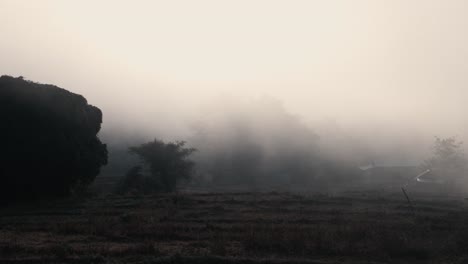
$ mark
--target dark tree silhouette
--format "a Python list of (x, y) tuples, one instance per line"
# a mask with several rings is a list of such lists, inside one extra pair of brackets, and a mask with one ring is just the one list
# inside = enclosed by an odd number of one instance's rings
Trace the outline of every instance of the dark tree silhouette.
[(106, 145), (102, 144), (97, 136), (102, 124), (102, 114), (99, 109), (88, 104), (84, 97), (52, 85), (39, 84), (19, 78), (15, 78), (3, 75), (0, 79), (0, 120), (1, 124), (0, 135), (1, 144), (0, 155), (0, 197), (3, 201), (8, 200), (25, 199), (46, 196), (63, 196), (82, 189), (92, 182), (99, 172), (101, 166), (107, 163), (107, 154)]
[(194, 162), (193, 162), (187, 158), (196, 150), (193, 148), (185, 148), (185, 142), (179, 141), (166, 143), (160, 140), (156, 139), (155, 140), (135, 147), (130, 147), (129, 151), (138, 155), (147, 166), (153, 180), (152, 183), (157, 182), (156, 186), (154, 191), (164, 191), (168, 192), (176, 190), (177, 184), (180, 179), (189, 179), (192, 175), (194, 166)]

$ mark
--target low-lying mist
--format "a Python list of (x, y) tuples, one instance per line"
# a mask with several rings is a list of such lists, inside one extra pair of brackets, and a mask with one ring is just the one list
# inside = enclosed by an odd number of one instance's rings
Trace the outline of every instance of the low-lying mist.
[(267, 187), (284, 189), (312, 185), (320, 188), (350, 184), (362, 174), (358, 167), (373, 164), (379, 166), (417, 166), (430, 155), (430, 146), (435, 135), (428, 131), (423, 133), (414, 126), (395, 127), (382, 125), (378, 126), (378, 122), (369, 122), (369, 127), (358, 126), (345, 128), (335, 120), (320, 119), (306, 121), (304, 117), (291, 113), (280, 100), (269, 96), (253, 97), (248, 99), (229, 96), (220, 96), (212, 103), (198, 108), (198, 112), (183, 117), (178, 113), (174, 113), (172, 118), (180, 118), (177, 131), (171, 131), (171, 127), (160, 123), (161, 127), (157, 130), (158, 116), (147, 117), (151, 121), (145, 129), (133, 125), (129, 119), (125, 126), (105, 130), (101, 137), (108, 143), (110, 164), (102, 170), (104, 175), (121, 176), (130, 168), (140, 161), (126, 150), (130, 147), (157, 138), (167, 141), (184, 140), (188, 145), (198, 150), (191, 157), (196, 163), (196, 176), (193, 181), (209, 186), (246, 186), (250, 188)]

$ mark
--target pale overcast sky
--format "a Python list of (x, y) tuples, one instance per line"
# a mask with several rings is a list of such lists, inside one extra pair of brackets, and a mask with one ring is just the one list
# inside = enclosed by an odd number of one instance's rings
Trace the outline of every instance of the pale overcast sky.
[(286, 1), (270, 0), (130, 1), (0, 0), (0, 74), (19, 76), (42, 83), (51, 83), (83, 95), (92, 103), (103, 109), (107, 122), (113, 125), (128, 119), (138, 125), (161, 126), (177, 130), (197, 109), (222, 95), (245, 98), (267, 95), (281, 100), (289, 111), (302, 117), (307, 122), (325, 119), (335, 121), (346, 128), (386, 128), (418, 129), (426, 135), (444, 134), (466, 136), (468, 129), (467, 107), (468, 87), (468, 0), (360, 0)]

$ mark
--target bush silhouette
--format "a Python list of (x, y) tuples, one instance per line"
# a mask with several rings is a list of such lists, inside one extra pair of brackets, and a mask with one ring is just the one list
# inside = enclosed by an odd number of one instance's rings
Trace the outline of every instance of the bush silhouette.
[[(140, 190), (146, 193), (152, 191), (161, 191), (168, 192), (175, 191), (179, 180), (184, 179), (190, 179), (193, 173), (194, 163), (187, 158), (196, 150), (193, 148), (186, 148), (184, 141), (179, 141), (166, 143), (160, 140), (156, 139), (153, 141), (129, 148), (129, 152), (136, 154), (140, 157), (147, 167), (149, 172), (149, 176), (141, 176), (141, 168), (137, 167), (132, 168), (127, 174), (123, 182), (123, 186), (120, 191), (125, 190), (134, 189), (140, 186)], [(153, 189), (148, 191), (148, 188)]]
[(33, 198), (45, 196), (63, 196), (82, 189), (92, 182), (99, 172), (101, 166), (107, 163), (107, 154), (106, 145), (102, 144), (97, 136), (102, 124), (102, 114), (99, 109), (88, 104), (84, 97), (52, 85), (40, 84), (24, 80), (22, 77), (16, 78), (3, 75), (0, 79), (0, 119), (2, 123), (0, 131), (1, 148), (0, 153), (0, 197), (3, 201)]

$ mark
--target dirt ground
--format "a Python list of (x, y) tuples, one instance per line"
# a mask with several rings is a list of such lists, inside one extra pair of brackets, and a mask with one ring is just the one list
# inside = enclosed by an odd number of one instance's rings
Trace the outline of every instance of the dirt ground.
[(260, 193), (205, 193), (183, 192), (176, 194), (145, 196), (119, 196), (110, 194), (63, 201), (38, 201), (34, 203), (13, 205), (0, 209), (0, 263), (364, 263), (466, 263), (468, 259), (468, 202), (461, 197), (414, 196), (412, 208), (401, 192), (385, 193), (376, 191), (347, 193), (339, 195), (304, 195), (274, 192)]

